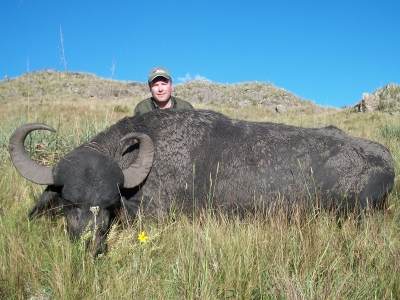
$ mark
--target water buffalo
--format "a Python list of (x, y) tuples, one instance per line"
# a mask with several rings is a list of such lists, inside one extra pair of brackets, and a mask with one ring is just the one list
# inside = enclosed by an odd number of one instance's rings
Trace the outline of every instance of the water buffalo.
[(17, 170), (27, 179), (47, 187), (30, 213), (31, 217), (40, 215), (51, 208), (62, 208), (72, 237), (80, 237), (86, 228), (96, 226), (98, 248), (101, 252), (105, 245), (105, 236), (117, 211), (122, 208), (124, 217), (134, 218), (139, 210), (146, 215), (163, 216), (175, 209), (190, 213), (210, 205), (223, 212), (252, 211), (256, 208), (261, 208), (268, 212), (280, 207), (290, 208), (299, 204), (312, 207), (317, 202), (329, 209), (380, 208), (394, 185), (394, 168), (391, 155), (387, 149), (378, 143), (350, 136), (333, 126), (317, 129), (309, 129), (270, 123), (262, 123), (234, 120), (216, 112), (196, 110), (158, 110), (135, 117), (124, 118), (70, 152), (51, 168), (41, 166), (31, 160), (24, 148), (24, 139), (33, 130), (55, 130), (45, 124), (28, 124), (20, 127), (11, 135), (9, 148), (12, 160)]

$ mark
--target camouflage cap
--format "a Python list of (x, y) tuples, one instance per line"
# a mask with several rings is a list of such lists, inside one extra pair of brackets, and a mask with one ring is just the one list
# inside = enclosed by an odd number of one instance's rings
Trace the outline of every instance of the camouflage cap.
[(156, 68), (151, 69), (148, 75), (148, 81), (149, 83), (155, 79), (156, 77), (160, 77), (160, 76), (165, 78), (171, 81), (173, 81), (172, 80), (171, 76), (169, 72), (166, 68), (160, 67), (156, 67)]

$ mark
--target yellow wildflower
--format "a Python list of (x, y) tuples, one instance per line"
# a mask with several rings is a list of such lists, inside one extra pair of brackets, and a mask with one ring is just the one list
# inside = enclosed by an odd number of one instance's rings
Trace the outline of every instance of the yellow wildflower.
[(141, 243), (143, 243), (147, 242), (148, 238), (148, 236), (143, 232), (139, 234), (138, 233), (138, 238)]

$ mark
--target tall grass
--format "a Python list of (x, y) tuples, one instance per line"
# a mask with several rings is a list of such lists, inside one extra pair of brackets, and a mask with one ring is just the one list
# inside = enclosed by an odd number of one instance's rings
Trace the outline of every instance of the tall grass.
[[(9, 136), (16, 127), (27, 122), (44, 122), (56, 128), (58, 133), (35, 133), (27, 140), (27, 147), (34, 158), (45, 164), (52, 164), (73, 148), (129, 113), (114, 111), (115, 106), (134, 108), (135, 103), (124, 101), (112, 101), (102, 102), (91, 100), (40, 104), (35, 108), (31, 107), (28, 119), (26, 103), (5, 104), (1, 113), (0, 186), (0, 299), (99, 299), (397, 299), (400, 292), (400, 184), (397, 176), (394, 191), (389, 198), (388, 208), (383, 212), (366, 211), (361, 219), (350, 216), (338, 224), (335, 215), (320, 210), (306, 215), (298, 213), (290, 217), (278, 214), (266, 218), (258, 214), (242, 218), (230, 217), (206, 210), (193, 218), (177, 213), (157, 222), (148, 220), (144, 217), (131, 224), (114, 224), (108, 236), (109, 253), (94, 261), (81, 242), (70, 243), (63, 218), (28, 220), (27, 215), (44, 188), (28, 182), (19, 175), (11, 164), (7, 149)], [(390, 131), (400, 127), (400, 120), (388, 114), (347, 114), (343, 111), (333, 111), (314, 115), (307, 112), (277, 115), (258, 107), (248, 107), (240, 110), (227, 108), (223, 112), (236, 118), (283, 123), (307, 127), (315, 127), (332, 124), (353, 135), (375, 140), (387, 146), (392, 152), (398, 175), (400, 158), (400, 139)], [(137, 236), (143, 230), (149, 238), (146, 243), (141, 243)], [(210, 202), (213, 195), (210, 186)]]

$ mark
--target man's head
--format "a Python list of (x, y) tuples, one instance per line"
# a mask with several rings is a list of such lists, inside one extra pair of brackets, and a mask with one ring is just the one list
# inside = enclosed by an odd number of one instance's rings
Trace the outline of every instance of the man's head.
[(160, 108), (168, 108), (170, 104), (172, 89), (172, 79), (170, 74), (166, 68), (158, 67), (151, 70), (148, 75), (148, 82), (151, 94), (154, 100), (156, 101)]

